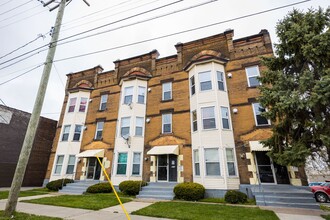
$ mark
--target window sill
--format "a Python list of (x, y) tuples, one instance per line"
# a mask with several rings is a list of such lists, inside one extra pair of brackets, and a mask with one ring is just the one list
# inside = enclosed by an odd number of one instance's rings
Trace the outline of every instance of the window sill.
[(62, 140), (59, 142), (68, 142), (68, 140)]
[(215, 176), (208, 175), (210, 176), (205, 176), (206, 179), (224, 179), (224, 177), (222, 176), (213, 175)]
[(94, 138), (93, 141), (102, 141), (104, 139), (102, 138)]
[(173, 135), (173, 132), (169, 133), (162, 133), (159, 135), (164, 136), (168, 136)]
[(254, 89), (259, 87), (260, 85), (256, 86), (248, 86), (247, 89), (251, 89), (250, 88)]
[(218, 128), (212, 128), (208, 129), (202, 129), (202, 131), (211, 131), (218, 130)]
[(141, 175), (136, 175), (132, 174), (131, 177), (141, 177)]
[(72, 142), (80, 142), (80, 140), (72, 140)]
[(232, 131), (232, 129), (222, 128), (223, 131)]
[(255, 129), (262, 128), (271, 128), (271, 125), (267, 124), (268, 125), (258, 125), (254, 126), (257, 128)]
[(170, 102), (173, 101), (173, 97), (172, 99), (165, 100), (161, 100), (162, 103)]
[(133, 137), (139, 138), (143, 138), (143, 136), (139, 135), (134, 135)]

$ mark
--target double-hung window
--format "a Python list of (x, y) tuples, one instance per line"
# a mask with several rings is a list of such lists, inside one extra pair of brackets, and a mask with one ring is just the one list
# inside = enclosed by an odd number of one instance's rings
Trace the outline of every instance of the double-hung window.
[(224, 73), (220, 71), (217, 71), (217, 75), (218, 89), (221, 91), (225, 91), (225, 86), (224, 77)]
[(74, 98), (70, 98), (68, 112), (74, 112), (77, 99), (76, 97)]
[(195, 175), (198, 176), (200, 175), (200, 167), (199, 156), (199, 152), (198, 150), (194, 150), (193, 153), (194, 163)]
[(142, 117), (136, 117), (135, 132), (135, 136), (143, 136), (143, 126), (144, 118)]
[(117, 174), (120, 175), (126, 175), (127, 165), (127, 153), (118, 153), (117, 169)]
[(222, 128), (225, 129), (230, 129), (229, 116), (228, 108), (226, 107), (221, 107), (221, 112), (222, 124)]
[(74, 170), (75, 162), (75, 155), (69, 155), (68, 163), (67, 167), (66, 174), (73, 174)]
[(250, 66), (252, 67), (247, 67), (245, 68), (248, 82), (248, 86), (251, 87), (259, 86), (260, 84), (260, 83), (258, 79), (258, 78), (260, 75), (259, 71), (259, 67), (257, 66)]
[(165, 113), (163, 114), (162, 115), (162, 133), (172, 133), (172, 113)]
[(103, 94), (102, 96), (101, 94), (100, 107), (99, 105), (99, 110), (102, 111), (106, 110), (108, 95), (109, 94)]
[(235, 160), (234, 149), (232, 148), (226, 148), (226, 158), (227, 162), (228, 176), (236, 176)]
[(57, 158), (54, 171), (54, 174), (59, 174), (61, 173), (64, 157), (64, 155), (58, 155)]
[(211, 129), (216, 128), (215, 116), (214, 107), (205, 107), (201, 109), (202, 111), (202, 115), (203, 129)]
[(132, 171), (132, 175), (140, 175), (140, 171), (141, 157), (141, 153), (139, 152), (134, 152), (133, 155)]
[(73, 141), (80, 141), (80, 138), (82, 130), (82, 125), (75, 125), (75, 129), (73, 139)]
[(203, 72), (199, 73), (200, 89), (200, 91), (203, 91), (212, 90), (211, 72), (212, 71), (206, 71), (208, 72)]
[(206, 175), (209, 176), (220, 176), (220, 165), (218, 148), (206, 148), (205, 151), (205, 159)]
[(191, 95), (194, 95), (196, 91), (195, 90), (195, 78), (193, 75), (190, 79), (190, 83)]
[(121, 137), (123, 137), (129, 135), (130, 131), (130, 117), (124, 117), (122, 118), (121, 119)]
[(126, 87), (124, 90), (124, 104), (128, 104), (127, 105), (132, 103), (133, 99), (133, 97), (134, 87), (132, 86), (130, 87)]
[(257, 126), (270, 125), (270, 121), (268, 119), (261, 115), (262, 113), (266, 111), (265, 108), (264, 108), (259, 104), (261, 103), (253, 103), (253, 108), (256, 124)]
[(197, 113), (195, 109), (193, 112), (192, 110), (192, 124), (193, 126), (192, 127), (193, 131), (197, 131), (198, 130), (197, 117)]
[(95, 139), (98, 140), (102, 139), (103, 128), (104, 126), (104, 121), (98, 121), (96, 127)]
[(80, 99), (79, 112), (85, 112), (86, 111), (87, 101), (88, 99), (84, 97), (83, 97)]
[(138, 103), (143, 104), (145, 103), (145, 98), (146, 88), (144, 87), (139, 86), (138, 89)]
[(64, 141), (68, 141), (70, 131), (71, 125), (65, 125), (63, 129), (62, 138), (61, 140)]
[(162, 100), (166, 101), (167, 100), (171, 100), (172, 98), (172, 82), (165, 82), (167, 83), (163, 83), (162, 86)]

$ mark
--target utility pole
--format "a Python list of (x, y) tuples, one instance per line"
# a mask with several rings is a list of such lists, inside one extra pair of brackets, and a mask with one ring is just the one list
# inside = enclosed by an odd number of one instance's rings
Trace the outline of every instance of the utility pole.
[[(56, 48), (65, 7), (66, 3), (66, 0), (61, 0), (59, 7), (55, 24), (55, 29), (53, 33), (48, 52), (44, 68), (33, 110), (28, 126), (24, 141), (22, 147), (17, 165), (14, 176), (12, 182), (11, 187), (5, 209), (4, 215), (9, 217), (13, 214), (16, 209), (18, 197), (23, 180), (26, 168), (29, 158), (34, 140), (39, 121), (41, 111), (48, 83)], [(46, 6), (55, 1), (51, 0), (43, 5)]]

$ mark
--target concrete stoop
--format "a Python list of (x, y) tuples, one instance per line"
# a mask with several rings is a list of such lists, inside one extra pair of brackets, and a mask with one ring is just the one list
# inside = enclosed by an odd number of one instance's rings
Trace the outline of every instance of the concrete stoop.
[(250, 185), (250, 189), (253, 196), (255, 197), (257, 205), (262, 206), (284, 207), (291, 208), (317, 209), (321, 209), (319, 205), (315, 200), (311, 191), (309, 187), (298, 186), (286, 185), (268, 185), (254, 186)]
[(148, 183), (148, 185), (144, 187), (142, 187), (142, 189), (139, 194), (139, 195), (136, 196), (136, 198), (141, 199), (145, 199), (164, 200), (173, 200), (174, 196), (173, 190), (174, 188), (178, 183), (167, 183), (169, 182), (163, 183), (157, 182), (155, 183)]
[(59, 193), (67, 194), (80, 195), (86, 192), (87, 188), (92, 185), (99, 183), (101, 182), (98, 180), (75, 180), (75, 182), (73, 183), (69, 183), (60, 190), (59, 189)]

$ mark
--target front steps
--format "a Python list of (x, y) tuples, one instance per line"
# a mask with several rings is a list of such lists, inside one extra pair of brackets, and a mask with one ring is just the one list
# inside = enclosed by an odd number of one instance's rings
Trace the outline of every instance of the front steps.
[[(260, 206), (267, 206), (286, 207), (312, 209), (320, 209), (320, 207), (313, 197), (313, 193), (311, 191), (309, 187), (300, 186), (284, 185), (260, 185), (262, 186), (254, 185), (250, 185), (251, 191), (256, 200), (256, 204)], [(242, 189), (242, 184), (241, 187)], [(246, 186), (248, 185), (243, 185)]]
[(173, 200), (174, 196), (173, 190), (174, 188), (178, 183), (164, 182), (149, 182), (147, 186), (142, 187), (142, 191), (140, 191), (139, 195), (136, 196), (136, 198), (142, 199), (146, 199), (165, 200)]
[(59, 193), (68, 194), (73, 194), (80, 195), (84, 193), (87, 189), (90, 186), (102, 182), (98, 180), (75, 180), (75, 182), (73, 183), (69, 183), (60, 190), (59, 189)]

